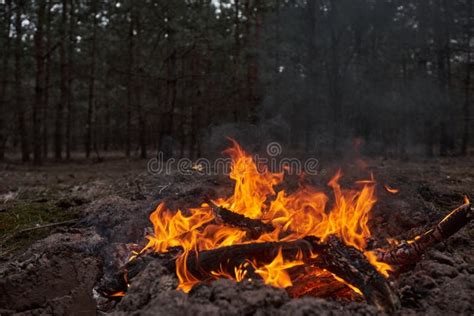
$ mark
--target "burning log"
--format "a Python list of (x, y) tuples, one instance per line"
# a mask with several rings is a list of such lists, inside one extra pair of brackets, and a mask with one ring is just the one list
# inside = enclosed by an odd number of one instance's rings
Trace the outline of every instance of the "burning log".
[[(280, 251), (286, 260), (301, 260), (301, 266), (312, 270), (327, 271), (326, 277), (318, 280), (317, 276), (297, 278), (295, 284), (288, 289), (290, 295), (298, 295), (311, 294), (325, 296), (350, 288), (359, 294), (364, 296), (368, 303), (372, 304), (385, 311), (392, 311), (398, 308), (399, 300), (386, 281), (367, 260), (363, 254), (353, 247), (346, 245), (335, 236), (330, 236), (327, 241), (323, 242), (316, 238), (312, 237), (286, 242), (266, 242), (260, 243), (238, 244), (200, 252), (190, 252), (186, 259), (186, 267), (187, 271), (202, 282), (209, 282), (215, 279), (215, 272), (223, 270), (231, 275), (245, 262), (253, 262), (261, 265), (270, 263), (277, 256)], [(163, 265), (170, 271), (176, 271), (176, 250), (163, 254), (149, 253), (129, 262), (120, 269), (114, 278), (104, 281), (99, 290), (109, 296), (116, 292), (126, 291), (128, 282), (141, 271), (153, 260), (161, 260)], [(254, 272), (250, 271), (247, 277), (259, 277)]]
[[(251, 258), (261, 263), (269, 263), (267, 258), (275, 258), (279, 248), (283, 253), (285, 258), (296, 258), (297, 254), (302, 254), (304, 263), (316, 260), (316, 266), (320, 269), (326, 269), (356, 287), (366, 298), (368, 302), (385, 310), (394, 308), (399, 304), (398, 299), (387, 284), (385, 280), (367, 260), (363, 254), (355, 248), (347, 246), (335, 236), (331, 236), (326, 243), (316, 242), (314, 238), (309, 237), (293, 242), (280, 242), (238, 245), (201, 252), (197, 255), (194, 253), (187, 258), (188, 271), (197, 278), (203, 280), (212, 279), (211, 271), (216, 271), (221, 268), (224, 261), (232, 270)], [(264, 232), (270, 232), (274, 229), (272, 225), (265, 224), (258, 220), (251, 219), (221, 207), (209, 202), (217, 217), (221, 218), (226, 224), (246, 230), (253, 236), (257, 237)], [(367, 286), (364, 273), (368, 274), (373, 283)], [(314, 259), (310, 259), (315, 252), (318, 256)], [(307, 244), (309, 239), (311, 244)]]
[[(103, 279), (97, 290), (105, 295), (104, 296), (110, 297), (111, 293), (115, 293), (127, 290), (128, 279), (131, 279), (146, 267), (151, 260), (159, 260), (163, 261), (164, 265), (168, 267), (170, 271), (175, 271), (175, 261), (176, 257), (183, 249), (180, 247), (172, 247), (165, 253), (157, 253), (143, 252), (135, 256), (135, 258), (126, 263), (110, 276)], [(274, 227), (270, 224), (266, 224), (258, 220), (252, 219), (219, 206), (214, 203), (209, 199), (205, 199), (215, 216), (214, 224), (222, 223), (228, 226), (240, 229), (247, 232), (247, 236), (252, 239), (257, 239), (261, 234), (273, 231)], [(268, 258), (274, 258), (276, 254), (268, 256)], [(214, 272), (220, 267), (216, 266)], [(213, 271), (212, 266), (209, 271)], [(192, 271), (198, 275), (197, 271)]]
[(298, 274), (294, 281), (292, 286), (288, 287), (286, 290), (290, 296), (295, 298), (305, 296), (322, 297), (320, 298), (331, 297), (346, 297), (345, 293), (341, 292), (353, 292), (346, 284), (339, 281), (330, 273), (315, 267), (304, 267), (304, 269), (297, 269)]
[(249, 218), (245, 216), (231, 211), (227, 209), (217, 205), (209, 200), (207, 202), (213, 211), (217, 220), (222, 222), (225, 224), (235, 228), (238, 228), (247, 232), (249, 238), (256, 239), (264, 233), (268, 233), (272, 232), (275, 228), (270, 224), (263, 223), (262, 221)]
[(398, 297), (393, 291), (386, 280), (367, 259), (364, 254), (353, 247), (345, 245), (340, 239), (331, 235), (325, 243), (314, 243), (315, 248), (314, 250), (318, 255), (314, 262), (315, 266), (328, 270), (351, 285), (351, 288), (355, 287), (361, 292), (366, 299), (368, 303), (372, 304), (385, 311), (392, 311), (398, 308), (400, 304)]
[[(303, 256), (303, 260), (309, 260), (313, 248), (312, 243), (304, 239), (288, 242), (270, 242), (258, 243), (240, 244), (228, 246), (200, 252), (191, 252), (187, 258), (186, 263), (187, 271), (195, 277), (203, 281), (209, 281), (214, 279), (213, 272), (219, 271), (223, 268), (231, 273), (238, 267), (246, 261), (257, 262), (260, 264), (268, 264), (277, 256), (280, 249), (285, 259), (294, 260), (299, 256)], [(175, 261), (171, 261), (166, 267), (170, 270), (175, 269)]]
[[(368, 303), (372, 304), (385, 311), (392, 311), (398, 308), (399, 302), (397, 297), (388, 284), (386, 279), (378, 273), (376, 269), (368, 262), (363, 253), (352, 247), (346, 245), (335, 236), (330, 236), (327, 241), (323, 242), (316, 238), (311, 237), (289, 242), (273, 242), (242, 244), (235, 245), (199, 252), (191, 252), (186, 259), (186, 267), (188, 272), (201, 281), (210, 281), (215, 279), (213, 272), (224, 269), (230, 274), (247, 261), (252, 261), (261, 264), (268, 264), (281, 252), (286, 260), (302, 260), (304, 266), (312, 266), (329, 271), (339, 282), (343, 282), (357, 292), (365, 297)], [(167, 267), (170, 271), (175, 268), (176, 261), (169, 261)]]
[(420, 259), (422, 254), (429, 248), (438, 243), (447, 239), (458, 231), (472, 220), (473, 216), (473, 209), (470, 203), (467, 200), (465, 204), (452, 211), (435, 226), (424, 233), (416, 237), (412, 240), (404, 241), (393, 248), (386, 251), (379, 251), (378, 256), (378, 260), (391, 264), (395, 264), (401, 266), (410, 265), (415, 263)]
[[(140, 254), (120, 267), (114, 272), (104, 276), (101, 280), (96, 289), (99, 293), (105, 297), (115, 297), (114, 293), (126, 292), (130, 281), (147, 267), (149, 263), (155, 260), (161, 261), (165, 267), (169, 262), (174, 261), (177, 255), (183, 249), (179, 248), (172, 248), (166, 253), (157, 253), (149, 252)], [(174, 272), (174, 270), (170, 270), (170, 274)]]

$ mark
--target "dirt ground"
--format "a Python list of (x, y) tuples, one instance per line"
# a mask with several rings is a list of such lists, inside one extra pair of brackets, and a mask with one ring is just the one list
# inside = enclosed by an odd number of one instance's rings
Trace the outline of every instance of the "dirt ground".
[[(37, 167), (9, 164), (0, 165), (0, 315), (66, 315), (94, 315), (98, 313), (93, 288), (116, 259), (123, 244), (143, 241), (144, 229), (149, 226), (148, 215), (163, 198), (171, 207), (199, 205), (206, 195), (227, 194), (233, 184), (223, 176), (194, 174), (190, 175), (152, 175), (147, 172), (146, 161), (111, 160), (100, 163), (79, 162)], [(356, 164), (347, 163), (340, 165), (321, 162), (325, 172), (305, 180), (322, 188), (340, 166), (345, 175), (342, 185), (349, 186), (356, 179), (367, 178), (371, 171), (379, 184), (377, 188), (378, 201), (372, 213), (370, 223), (375, 238), (382, 240), (388, 237), (400, 239), (412, 237), (440, 219), (451, 209), (462, 204), (464, 194), (474, 199), (474, 159), (462, 158), (402, 161), (378, 159), (366, 160), (367, 168), (362, 169)], [(168, 315), (193, 313), (211, 315), (269, 314), (293, 315), (376, 314), (377, 310), (366, 304), (312, 298), (290, 299), (284, 290), (272, 288), (258, 283), (236, 283), (224, 280), (197, 287), (188, 295), (174, 290), (177, 279), (164, 274), (160, 266), (149, 265), (136, 279), (123, 299), (114, 303), (109, 313), (120, 315)], [(429, 251), (414, 269), (401, 275), (394, 282), (402, 303), (400, 314), (455, 314), (472, 315), (474, 311), (474, 226), (472, 222), (458, 233)], [(383, 189), (384, 184), (399, 189), (399, 193), (394, 195)]]

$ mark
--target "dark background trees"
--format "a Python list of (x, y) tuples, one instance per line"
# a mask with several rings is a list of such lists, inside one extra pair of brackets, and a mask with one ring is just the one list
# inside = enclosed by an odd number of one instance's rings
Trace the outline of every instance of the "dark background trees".
[(49, 157), (58, 160), (79, 156), (101, 159), (109, 152), (126, 156), (147, 157), (161, 151), (166, 155), (197, 157), (201, 154), (215, 127), (230, 124), (243, 129), (250, 125), (296, 149), (312, 152), (338, 152), (356, 139), (363, 140), (369, 153), (403, 157), (409, 154), (443, 155), (468, 154), (472, 130), (472, 89), (474, 13), (471, 0), (426, 0), (420, 1), (382, 0), (233, 0), (92, 1), (80, 0), (6, 0), (0, 3), (1, 24), (0, 57), (0, 159), (20, 153), (22, 161), (33, 160), (37, 165)]

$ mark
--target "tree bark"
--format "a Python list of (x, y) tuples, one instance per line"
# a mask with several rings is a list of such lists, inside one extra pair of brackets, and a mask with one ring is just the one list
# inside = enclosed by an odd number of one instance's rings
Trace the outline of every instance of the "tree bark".
[[(8, 63), (10, 55), (11, 38), (10, 35), (12, 9), (11, 0), (7, 0), (5, 3), (5, 20), (2, 26), (5, 29), (2, 29), (5, 44), (3, 48), (2, 63), (1, 67), (2, 79), (0, 83), (0, 113), (6, 112), (6, 101), (5, 103), (9, 76), (8, 75)], [(3, 115), (0, 115), (0, 161), (3, 161), (5, 157), (6, 133), (4, 117)]]
[(46, 27), (46, 45), (45, 68), (45, 79), (43, 84), (44, 94), (43, 104), (42, 111), (42, 149), (42, 155), (44, 159), (48, 159), (49, 149), (49, 126), (50, 122), (49, 117), (49, 95), (50, 89), (51, 67), (51, 22), (52, 18), (51, 7), (51, 1), (49, 0), (47, 2)]
[(131, 151), (132, 127), (132, 119), (133, 97), (133, 87), (134, 53), (134, 48), (135, 42), (134, 35), (135, 29), (133, 12), (133, 2), (131, 2), (130, 17), (129, 29), (128, 34), (128, 64), (127, 87), (127, 92), (126, 115), (126, 138), (125, 151), (126, 157), (130, 157)]
[(67, 71), (66, 48), (66, 39), (67, 17), (68, 13), (67, 8), (67, 0), (62, 0), (62, 13), (61, 18), (59, 52), (60, 74), (60, 99), (57, 105), (56, 109), (55, 132), (55, 160), (62, 160), (63, 142), (64, 138), (63, 131), (64, 110), (67, 105), (68, 99), (68, 90), (67, 83), (68, 85)]
[(450, 129), (447, 127), (451, 110), (449, 94), (447, 82), (448, 74), (447, 76), (446, 57), (447, 46), (446, 41), (448, 41), (445, 37), (446, 34), (444, 25), (448, 24), (444, 13), (444, 20), (441, 12), (442, 8), (445, 13), (447, 8), (443, 6), (443, 0), (439, 0), (434, 3), (433, 7), (434, 13), (433, 26), (436, 56), (437, 74), (438, 86), (441, 92), (442, 101), (440, 124), (440, 138), (439, 147), (441, 156), (446, 156), (452, 148), (453, 141)]
[(67, 74), (68, 82), (67, 86), (68, 90), (67, 97), (67, 108), (66, 131), (66, 158), (68, 161), (71, 157), (71, 152), (73, 144), (72, 136), (72, 132), (74, 129), (73, 123), (74, 109), (73, 78), (73, 71), (74, 55), (75, 33), (75, 25), (76, 21), (74, 17), (75, 15), (75, 11), (74, 0), (69, 0), (69, 26), (68, 28), (69, 32), (68, 36), (67, 65)]
[(233, 58), (234, 63), (233, 85), (232, 84), (234, 97), (233, 100), (234, 101), (233, 108), (233, 118), (235, 122), (238, 122), (240, 117), (239, 112), (241, 106), (240, 103), (240, 77), (239, 79), (240, 69), (241, 44), (240, 37), (240, 19), (239, 15), (240, 9), (240, 0), (235, 0), (234, 3), (235, 10), (234, 23), (234, 54)]
[(16, 42), (15, 53), (15, 102), (17, 113), (18, 124), (17, 126), (20, 137), (21, 153), (23, 162), (27, 162), (30, 158), (29, 154), (28, 137), (25, 120), (26, 110), (24, 106), (23, 93), (23, 82), (22, 63), (23, 49), (22, 38), (23, 34), (22, 25), (22, 17), (21, 17), (24, 5), (24, 1), (18, 1), (16, 6), (15, 19)]
[[(159, 148), (162, 153), (165, 160), (170, 158), (173, 154), (174, 146), (172, 137), (175, 123), (175, 112), (177, 92), (177, 77), (176, 72), (177, 66), (175, 41), (173, 32), (170, 28), (167, 39), (167, 48), (168, 56), (166, 62), (166, 72), (167, 76), (166, 85), (166, 100), (165, 109), (160, 119), (162, 128), (161, 128), (159, 136)], [(168, 23), (171, 23), (172, 16), (168, 16)]]
[(329, 91), (330, 103), (333, 113), (333, 118), (332, 122), (333, 128), (333, 142), (332, 146), (335, 153), (339, 150), (338, 146), (342, 136), (343, 123), (342, 102), (342, 95), (343, 91), (342, 84), (341, 62), (339, 41), (340, 31), (336, 30), (338, 21), (336, 20), (339, 16), (337, 1), (331, 1), (331, 7), (328, 14), (330, 34), (330, 50), (329, 65), (327, 71), (329, 86)]
[(244, 115), (246, 120), (249, 120), (253, 123), (256, 116), (257, 107), (260, 102), (259, 89), (259, 52), (261, 48), (261, 37), (263, 25), (262, 21), (263, 19), (263, 3), (259, 0), (249, 1), (251, 0), (245, 0), (245, 9), (248, 20), (246, 23), (247, 47), (252, 51), (247, 61), (247, 102), (248, 106), (246, 107)]
[[(105, 87), (106, 91), (106, 98), (104, 106), (105, 113), (104, 124), (103, 145), (103, 149), (106, 153), (109, 149), (110, 143), (111, 130), (112, 126), (111, 125), (111, 112), (110, 105), (111, 99), (109, 93), (110, 90), (111, 92), (111, 87), (110, 80), (106, 79)], [(108, 78), (108, 73), (107, 76)]]
[(471, 95), (470, 97), (471, 83), (472, 55), (470, 44), (472, 37), (472, 32), (473, 26), (468, 23), (472, 20), (474, 14), (473, 9), (473, 1), (468, 1), (467, 16), (467, 21), (468, 25), (466, 27), (467, 31), (465, 36), (466, 38), (465, 42), (466, 58), (466, 71), (464, 83), (464, 88), (463, 123), (463, 134), (462, 138), (461, 151), (462, 155), (467, 155), (468, 153), (470, 137), (470, 103)]
[(193, 53), (191, 59), (191, 79), (190, 86), (191, 92), (190, 94), (191, 98), (190, 102), (191, 108), (191, 130), (190, 149), (190, 153), (189, 155), (191, 159), (195, 159), (199, 157), (198, 155), (200, 144), (199, 135), (199, 125), (201, 121), (201, 104), (202, 100), (201, 83), (198, 79), (197, 74), (200, 68), (200, 61), (201, 59), (198, 53)]
[[(147, 139), (146, 135), (147, 131), (147, 123), (146, 116), (144, 112), (142, 101), (143, 85), (143, 76), (145, 71), (142, 65), (140, 50), (135, 49), (135, 55), (136, 62), (139, 66), (138, 72), (139, 72), (136, 84), (134, 86), (136, 98), (136, 104), (138, 117), (139, 127), (139, 136), (140, 156), (143, 160), (147, 158)], [(133, 22), (136, 27), (136, 48), (141, 48), (140, 44), (141, 36), (141, 25), (140, 21), (141, 17), (140, 12), (140, 6), (132, 6), (132, 18)]]
[(44, 98), (44, 87), (43, 85), (45, 69), (44, 64), (44, 43), (43, 34), (46, 5), (46, 0), (39, 0), (37, 6), (37, 22), (35, 36), (35, 53), (36, 65), (35, 100), (33, 108), (33, 156), (34, 164), (37, 165), (41, 164), (42, 157), (41, 148), (41, 135), (40, 131), (41, 125), (40, 114), (43, 106)]
[(91, 5), (92, 29), (92, 34), (90, 52), (90, 66), (88, 89), (88, 99), (87, 120), (86, 124), (85, 147), (85, 151), (86, 158), (89, 158), (90, 156), (93, 143), (93, 121), (95, 105), (95, 89), (96, 53), (96, 44), (97, 28), (98, 22), (96, 17), (97, 13), (97, 4), (94, 0)]

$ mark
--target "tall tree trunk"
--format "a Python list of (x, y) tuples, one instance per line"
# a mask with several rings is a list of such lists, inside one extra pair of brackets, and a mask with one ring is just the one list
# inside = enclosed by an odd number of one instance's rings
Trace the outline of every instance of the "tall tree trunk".
[(141, 46), (141, 26), (140, 21), (141, 17), (140, 12), (140, 7), (134, 6), (132, 8), (132, 19), (136, 28), (136, 37), (135, 49), (134, 56), (135, 54), (136, 64), (139, 66), (138, 71), (138, 78), (135, 80), (137, 81), (134, 87), (136, 98), (136, 104), (138, 117), (139, 127), (139, 136), (140, 156), (143, 160), (147, 158), (147, 139), (146, 135), (147, 129), (147, 123), (146, 116), (144, 112), (142, 101), (143, 85), (144, 84), (143, 77), (145, 73), (142, 63), (140, 51)]
[(22, 58), (22, 48), (23, 50), (22, 39), (23, 34), (22, 25), (22, 14), (24, 3), (25, 2), (21, 0), (17, 2), (16, 10), (15, 25), (16, 36), (15, 59), (15, 103), (17, 111), (18, 126), (17, 126), (20, 137), (22, 159), (23, 163), (30, 160), (29, 154), (28, 137), (25, 120), (26, 110), (24, 105), (23, 94), (24, 93), (23, 89)]
[(281, 48), (281, 22), (282, 24), (281, 17), (281, 0), (276, 0), (275, 3), (276, 10), (275, 15), (276, 19), (275, 24), (275, 45), (274, 52), (275, 56), (274, 61), (275, 59), (274, 70), (275, 77), (274, 84), (274, 108), (277, 109), (281, 106), (281, 93), (280, 89), (281, 85), (282, 77), (280, 73), (281, 61), (280, 62), (281, 56), (280, 52)]
[(86, 157), (89, 158), (90, 157), (93, 141), (93, 122), (95, 102), (95, 88), (96, 48), (96, 44), (97, 28), (98, 22), (96, 17), (97, 13), (96, 2), (92, 1), (91, 14), (93, 22), (92, 36), (91, 40), (90, 55), (90, 68), (88, 88), (88, 102), (87, 119), (86, 126), (85, 145)]
[(467, 15), (467, 21), (465, 38), (466, 62), (466, 71), (464, 83), (465, 83), (464, 90), (464, 97), (463, 114), (464, 118), (463, 131), (461, 150), (462, 155), (467, 155), (468, 153), (470, 137), (470, 109), (471, 103), (470, 99), (471, 81), (472, 57), (471, 42), (473, 34), (473, 27), (470, 23), (474, 16), (473, 7), (473, 1), (468, 1), (468, 7), (466, 11)]
[[(188, 142), (187, 136), (188, 112), (188, 106), (187, 102), (179, 102), (178, 105), (179, 119), (179, 123), (177, 127), (177, 136), (179, 139), (180, 147), (179, 154), (179, 158), (184, 158), (185, 154), (186, 146)], [(182, 99), (191, 100), (188, 102), (192, 103), (191, 98), (192, 93), (193, 89), (191, 79), (185, 79), (180, 86), (181, 97)], [(186, 76), (188, 68), (192, 68), (192, 61), (194, 53), (190, 53), (191, 57), (188, 59), (181, 59), (178, 76)]]
[(191, 59), (191, 67), (190, 65), (191, 73), (190, 85), (191, 93), (190, 92), (191, 100), (190, 102), (191, 106), (191, 129), (190, 152), (189, 156), (192, 159), (198, 158), (197, 153), (199, 150), (199, 139), (198, 135), (199, 127), (199, 123), (201, 120), (201, 96), (202, 96), (200, 83), (198, 80), (197, 75), (201, 65), (200, 62), (200, 57), (198, 53), (193, 53)]
[(452, 85), (452, 76), (451, 55), (452, 51), (451, 46), (451, 26), (453, 22), (452, 10), (452, 6), (451, 1), (447, 0), (443, 0), (444, 16), (444, 36), (445, 56), (446, 78), (446, 82), (448, 89), (448, 93), (452, 94), (451, 93)]
[(34, 164), (38, 165), (41, 164), (42, 155), (41, 154), (41, 137), (40, 128), (41, 126), (40, 113), (43, 106), (44, 88), (43, 84), (44, 78), (44, 45), (43, 32), (45, 15), (46, 5), (46, 0), (39, 0), (37, 4), (37, 22), (35, 36), (35, 48), (36, 70), (35, 95), (35, 102), (33, 108), (33, 148)]
[(68, 161), (71, 157), (71, 153), (73, 141), (72, 139), (73, 123), (74, 109), (73, 78), (73, 69), (75, 38), (75, 11), (74, 0), (69, 0), (69, 18), (68, 37), (67, 66), (67, 76), (68, 80), (67, 89), (68, 89), (67, 96), (67, 107), (66, 130), (66, 158)]
[(166, 127), (167, 125), (166, 131), (166, 135), (170, 137), (172, 136), (174, 129), (174, 121), (175, 121), (174, 117), (176, 104), (177, 92), (177, 72), (176, 74), (177, 65), (176, 50), (174, 46), (174, 38), (171, 42), (171, 47), (173, 51), (170, 59), (168, 64), (168, 68), (169, 80), (168, 110), (167, 117), (168, 117)]
[(130, 16), (130, 20), (128, 36), (128, 58), (127, 91), (126, 116), (126, 136), (125, 153), (127, 158), (130, 157), (131, 151), (132, 125), (132, 119), (133, 97), (133, 87), (134, 55), (134, 46), (135, 42), (134, 35), (135, 30), (133, 10), (133, 2), (131, 2)]
[[(206, 73), (205, 83), (204, 88), (204, 94), (202, 99), (211, 99), (217, 95), (214, 90), (214, 85), (218, 82), (210, 75), (214, 71), (214, 67), (213, 61), (216, 54), (213, 49), (212, 43), (210, 39), (210, 35), (212, 34), (212, 24), (209, 22), (212, 21), (211, 17), (214, 16), (214, 9), (211, 3), (208, 2), (207, 9), (206, 34), (208, 38), (206, 48), (206, 55), (204, 58)], [(211, 108), (209, 106), (205, 106), (203, 110), (205, 118), (203, 124), (199, 126), (207, 127), (211, 125), (214, 120), (215, 115), (215, 111)], [(201, 157), (201, 155), (203, 148), (201, 142), (198, 148), (197, 157)], [(223, 63), (218, 69), (223, 69), (226, 67)]]
[(241, 54), (240, 27), (240, 0), (235, 0), (234, 3), (235, 10), (234, 23), (234, 59), (234, 65), (233, 86), (232, 84), (233, 90), (234, 99), (233, 110), (233, 118), (235, 122), (238, 122), (240, 117), (239, 112), (241, 108), (240, 89), (240, 76), (239, 78), (240, 70), (240, 58)]
[[(307, 39), (306, 43), (307, 55), (306, 54), (308, 69), (308, 78), (310, 86), (315, 88), (308, 89), (308, 103), (311, 109), (308, 113), (311, 113), (316, 110), (315, 107), (317, 106), (315, 89), (318, 85), (318, 75), (316, 69), (317, 50), (316, 46), (317, 34), (317, 26), (319, 6), (319, 0), (308, 1), (307, 8), (307, 18), (309, 25), (309, 30), (307, 34)], [(304, 147), (306, 151), (310, 151), (313, 140), (311, 133), (312, 129), (311, 127), (313, 123), (311, 120), (311, 115), (305, 115), (303, 124), (304, 132)]]
[(341, 88), (343, 77), (341, 73), (341, 68), (340, 47), (338, 38), (339, 36), (337, 29), (338, 5), (336, 1), (332, 1), (331, 4), (328, 15), (330, 32), (330, 48), (329, 65), (327, 71), (329, 86), (329, 91), (330, 103), (333, 113), (333, 119), (332, 123), (333, 127), (333, 142), (332, 146), (334, 151), (338, 151), (339, 143), (342, 137), (343, 122), (342, 103), (342, 95), (343, 89)]
[(142, 79), (143, 71), (144, 70), (140, 69), (139, 76), (137, 80), (136, 93), (136, 102), (137, 110), (139, 125), (139, 136), (140, 156), (143, 160), (147, 158), (147, 140), (146, 135), (147, 127), (146, 116), (144, 112), (142, 101), (142, 95), (143, 91), (142, 87), (143, 81)]
[(67, 6), (67, 0), (62, 0), (62, 15), (60, 27), (59, 57), (60, 69), (60, 99), (57, 105), (56, 111), (55, 130), (55, 138), (54, 136), (55, 144), (55, 160), (62, 160), (63, 142), (63, 131), (64, 109), (66, 107), (68, 100), (68, 90), (67, 83), (68, 85), (67, 71), (66, 48), (66, 39), (67, 17), (68, 13)]
[(109, 149), (110, 144), (111, 126), (111, 113), (110, 104), (111, 102), (110, 91), (112, 91), (112, 83), (110, 77), (110, 70), (107, 70), (105, 78), (105, 90), (104, 115), (104, 121), (103, 144), (103, 149), (106, 153)]
[[(447, 155), (450, 147), (451, 139), (449, 127), (447, 129), (448, 123), (449, 113), (452, 112), (449, 102), (447, 87), (447, 82), (446, 65), (445, 61), (446, 57), (446, 41), (444, 38), (445, 33), (442, 25), (447, 23), (442, 18), (441, 10), (443, 9), (443, 4), (442, 0), (438, 0), (433, 5), (434, 14), (433, 21), (434, 38), (435, 44), (436, 56), (437, 74), (438, 86), (441, 92), (442, 97), (441, 102), (440, 133), (439, 143), (440, 153), (441, 157)], [(443, 11), (447, 11), (445, 7)]]
[[(175, 36), (172, 29), (167, 38), (167, 48), (168, 56), (166, 62), (166, 73), (167, 77), (166, 84), (166, 101), (165, 110), (160, 119), (162, 127), (159, 136), (159, 142), (160, 150), (163, 154), (164, 159), (168, 159), (173, 155), (174, 147), (174, 141), (172, 138), (175, 123), (175, 119), (174, 115), (176, 103), (177, 89), (177, 73), (176, 75), (177, 63), (175, 41)], [(171, 17), (168, 17), (168, 23), (171, 23)]]
[(252, 53), (247, 54), (248, 56), (247, 61), (246, 100), (245, 104), (247, 105), (242, 112), (244, 119), (252, 122), (256, 117), (256, 107), (259, 102), (258, 89), (259, 64), (258, 61), (260, 45), (260, 41), (262, 30), (262, 24), (263, 4), (258, 0), (250, 1), (252, 0), (245, 0), (244, 9), (247, 20), (245, 24), (246, 41), (245, 45)]
[[(11, 0), (7, 0), (5, 3), (5, 20), (2, 26), (2, 35), (4, 38), (4, 43), (1, 68), (2, 78), (0, 84), (0, 113), (6, 113), (6, 94), (9, 76), (8, 75), (8, 63), (10, 55), (10, 48), (11, 44), (10, 29), (12, 10)], [(5, 157), (6, 133), (4, 117), (3, 115), (0, 115), (0, 161), (3, 161)]]
[(51, 0), (47, 0), (46, 29), (46, 44), (45, 67), (45, 79), (43, 84), (44, 90), (44, 95), (42, 111), (42, 151), (42, 155), (44, 159), (48, 159), (49, 149), (49, 126), (50, 122), (49, 117), (49, 95), (50, 89), (51, 67), (51, 29), (51, 22), (52, 18), (51, 7)]

